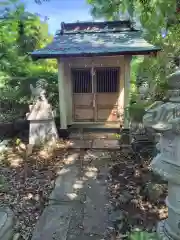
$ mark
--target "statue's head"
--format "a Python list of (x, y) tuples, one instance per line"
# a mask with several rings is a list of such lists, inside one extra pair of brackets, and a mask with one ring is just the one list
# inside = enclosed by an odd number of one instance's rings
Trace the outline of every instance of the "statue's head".
[(44, 79), (39, 79), (36, 83), (36, 88), (40, 88), (45, 89), (47, 88), (48, 82)]

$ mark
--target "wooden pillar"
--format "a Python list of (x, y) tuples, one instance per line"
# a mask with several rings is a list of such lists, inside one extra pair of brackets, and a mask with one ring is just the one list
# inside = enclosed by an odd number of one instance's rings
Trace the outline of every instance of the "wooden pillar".
[(129, 114), (127, 114), (128, 112), (129, 103), (130, 99), (130, 81), (131, 75), (130, 77), (131, 69), (131, 64), (132, 56), (124, 56), (124, 128), (129, 128)]
[(67, 115), (66, 102), (66, 98), (65, 93), (66, 93), (65, 89), (65, 85), (64, 70), (64, 64), (62, 60), (61, 62), (59, 58), (58, 60), (58, 81), (59, 97), (59, 105), (60, 119), (60, 123), (61, 129), (67, 129)]

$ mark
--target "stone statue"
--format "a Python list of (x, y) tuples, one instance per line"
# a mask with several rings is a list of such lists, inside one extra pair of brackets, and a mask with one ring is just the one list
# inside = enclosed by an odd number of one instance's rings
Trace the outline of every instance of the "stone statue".
[(33, 87), (31, 83), (30, 88), (32, 93), (33, 103), (33, 104), (29, 106), (29, 113), (27, 114), (27, 118), (30, 122), (29, 140), (29, 144), (34, 145), (38, 145), (43, 144), (46, 142), (51, 142), (49, 143), (56, 142), (58, 139), (58, 135), (54, 119), (54, 114), (52, 108), (52, 106), (48, 103), (48, 99), (46, 97), (46, 90), (47, 84), (46, 80), (42, 79), (41, 79), (36, 83), (36, 87)]

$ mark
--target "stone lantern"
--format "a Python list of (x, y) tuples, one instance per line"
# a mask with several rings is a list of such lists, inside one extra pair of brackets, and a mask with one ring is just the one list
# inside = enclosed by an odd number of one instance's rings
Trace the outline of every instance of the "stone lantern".
[(159, 222), (157, 230), (160, 239), (180, 239), (180, 156), (180, 137), (180, 69), (175, 72), (168, 77), (168, 83), (169, 87), (168, 96), (169, 101), (165, 103), (162, 103), (150, 110), (144, 117), (143, 121), (146, 126), (151, 126), (156, 132), (160, 133), (160, 140), (157, 146), (159, 148), (159, 152), (153, 160), (151, 164), (153, 171), (161, 176), (168, 181), (168, 196), (166, 199), (166, 204), (168, 208), (168, 218), (160, 222)]

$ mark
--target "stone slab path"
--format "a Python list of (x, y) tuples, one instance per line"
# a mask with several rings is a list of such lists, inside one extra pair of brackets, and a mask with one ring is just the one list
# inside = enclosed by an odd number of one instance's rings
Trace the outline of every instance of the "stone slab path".
[(99, 151), (95, 150), (86, 150), (82, 148), (78, 150), (73, 148), (66, 157), (66, 163), (63, 169), (59, 171), (54, 190), (52, 192), (49, 199), (49, 204), (44, 211), (39, 220), (33, 234), (32, 240), (101, 240), (105, 239), (105, 233), (109, 225), (108, 205), (106, 179), (107, 177), (108, 165), (110, 157), (105, 149), (103, 154), (102, 150)]
[(11, 240), (13, 235), (14, 216), (13, 212), (8, 208), (6, 207), (0, 207), (0, 239), (3, 240)]

